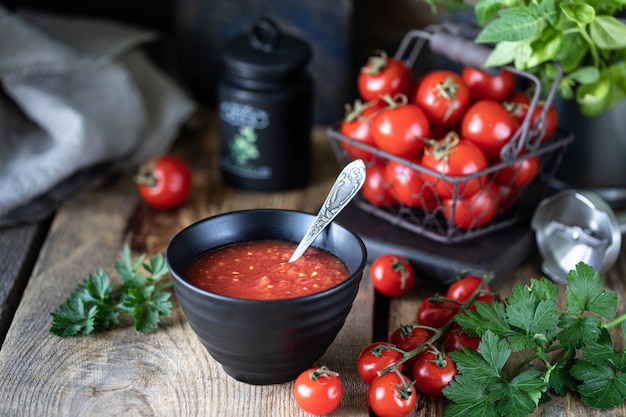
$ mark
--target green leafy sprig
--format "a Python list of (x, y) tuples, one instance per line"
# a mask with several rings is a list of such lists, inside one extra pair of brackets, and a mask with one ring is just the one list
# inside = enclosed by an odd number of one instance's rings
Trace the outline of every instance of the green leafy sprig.
[(172, 304), (169, 300), (171, 293), (165, 290), (172, 285), (171, 281), (161, 282), (161, 280), (168, 272), (164, 257), (160, 253), (146, 260), (146, 254), (141, 254), (134, 262), (129, 248), (126, 244), (120, 257), (115, 263), (115, 269), (119, 276), (121, 284), (113, 286), (109, 277), (102, 268), (98, 268), (76, 287), (71, 296), (52, 313), (53, 322), (50, 331), (59, 337), (67, 337), (79, 334), (85, 335), (110, 328), (119, 324), (119, 314), (123, 313), (133, 316), (136, 330), (142, 333), (149, 333), (158, 326), (161, 316), (170, 316)]
[(626, 7), (624, 0), (480, 0), (476, 1), (460, 0), (424, 0), (429, 4), (455, 10), (461, 9), (463, 5), (473, 8), (481, 30), (475, 42), (495, 45), (485, 65), (490, 66), (512, 65), (519, 69), (535, 73), (542, 81), (546, 93), (555, 82), (557, 75), (556, 63), (560, 64), (564, 74), (558, 85), (560, 95), (566, 99), (576, 99), (582, 114), (595, 117), (626, 99), (626, 24), (615, 16)]
[[(456, 320), (468, 333), (482, 337), (478, 350), (465, 349), (461, 352), (451, 352), (450, 356), (456, 363), (459, 374), (444, 390), (444, 395), (451, 401), (445, 412), (445, 417), (464, 416), (524, 416), (530, 414), (541, 404), (550, 400), (550, 392), (563, 396), (569, 391), (578, 394), (584, 403), (593, 408), (607, 409), (624, 403), (626, 399), (626, 360), (624, 348), (617, 349), (608, 330), (621, 324), (622, 339), (624, 334), (626, 314), (616, 317), (617, 295), (615, 291), (603, 289), (599, 274), (586, 264), (580, 262), (568, 275), (564, 311), (558, 311), (558, 286), (545, 278), (534, 280), (528, 285), (515, 285), (510, 296), (501, 301), (495, 301), (491, 304), (478, 302), (474, 311), (468, 309), (457, 315)], [(513, 354), (522, 355), (523, 360), (511, 370)], [(624, 339), (618, 344), (624, 347)]]

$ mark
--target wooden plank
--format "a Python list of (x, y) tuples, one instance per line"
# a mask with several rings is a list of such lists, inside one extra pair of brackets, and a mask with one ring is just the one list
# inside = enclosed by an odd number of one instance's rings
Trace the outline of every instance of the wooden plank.
[(36, 258), (49, 226), (49, 219), (39, 223), (0, 228), (0, 347), (2, 345), (10, 324), (35, 263)]
[[(133, 242), (134, 251), (146, 249), (150, 254), (163, 250), (174, 232), (195, 220), (217, 212), (254, 207), (281, 207), (317, 211), (337, 173), (327, 152), (316, 153), (315, 160), (326, 168), (317, 170), (311, 186), (305, 190), (283, 193), (258, 194), (224, 189), (215, 182), (208, 188), (206, 184), (214, 181), (215, 157), (213, 146), (205, 152), (187, 153), (183, 145), (181, 155), (190, 156), (198, 182), (192, 200), (179, 209), (167, 213), (150, 210), (140, 204), (131, 181), (122, 177), (108, 187), (90, 192), (68, 203), (57, 215), (0, 354), (0, 416), (76, 415), (225, 416), (304, 416), (292, 399), (291, 383), (264, 387), (240, 383), (227, 376), (195, 337), (175, 299), (172, 317), (163, 320), (163, 327), (154, 333), (143, 335), (136, 333), (131, 323), (99, 335), (63, 339), (49, 333), (50, 314), (88, 273), (100, 266), (113, 275), (112, 265), (126, 241)], [(333, 344), (319, 362), (341, 373), (346, 392), (338, 416), (367, 416), (366, 387), (360, 380), (354, 366), (358, 352), (372, 339), (373, 292), (369, 280), (364, 280), (344, 327)], [(317, 140), (325, 140), (321, 134)]]

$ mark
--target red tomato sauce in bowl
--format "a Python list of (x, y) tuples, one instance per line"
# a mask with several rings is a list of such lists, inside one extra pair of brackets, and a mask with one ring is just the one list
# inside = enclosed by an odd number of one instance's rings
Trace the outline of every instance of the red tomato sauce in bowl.
[(292, 242), (272, 240), (235, 243), (211, 250), (201, 255), (191, 263), (185, 275), (185, 279), (194, 286), (213, 293), (241, 299), (268, 300), (291, 298), (314, 294), (333, 287), (348, 278), (349, 272), (344, 263), (337, 257), (326, 251), (311, 247), (297, 260), (291, 263), (288, 262), (297, 245)]

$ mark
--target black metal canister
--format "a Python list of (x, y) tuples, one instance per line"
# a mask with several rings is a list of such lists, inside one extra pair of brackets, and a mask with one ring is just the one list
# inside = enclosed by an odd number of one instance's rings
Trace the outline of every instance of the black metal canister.
[(223, 70), (218, 88), (220, 159), (222, 178), (225, 183), (241, 189), (272, 191), (292, 189), (306, 184), (310, 177), (311, 150), (310, 138), (312, 114), (312, 80), (306, 70), (312, 54), (309, 45), (304, 41), (280, 32), (275, 23), (268, 19), (258, 19), (249, 32), (235, 37), (226, 42), (223, 51)]

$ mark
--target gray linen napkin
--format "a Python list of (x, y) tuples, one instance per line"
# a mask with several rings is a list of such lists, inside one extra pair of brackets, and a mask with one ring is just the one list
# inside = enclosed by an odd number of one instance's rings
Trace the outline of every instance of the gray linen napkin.
[(155, 33), (103, 20), (77, 18), (24, 11), (12, 13), (0, 7), (0, 79), (2, 86), (0, 93), (0, 226), (40, 219), (51, 212), (59, 202), (98, 180), (104, 172), (132, 167), (150, 156), (168, 151), (181, 125), (195, 109), (195, 105), (178, 85), (152, 63), (139, 48), (144, 43), (156, 39)]

